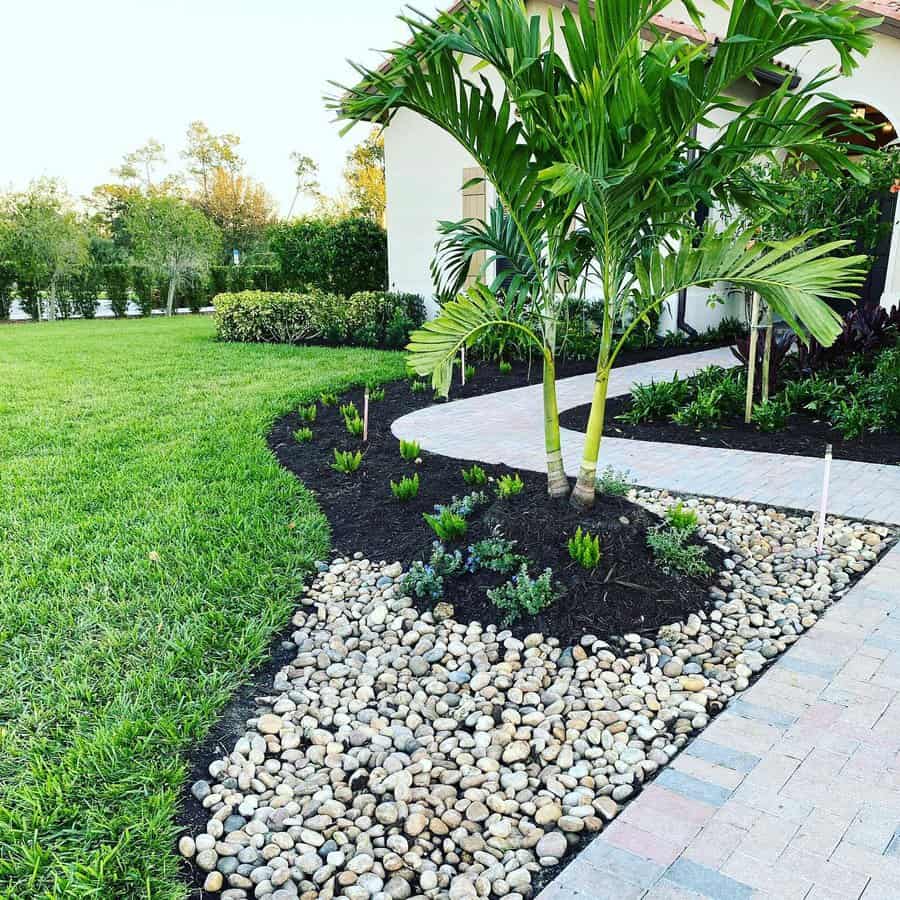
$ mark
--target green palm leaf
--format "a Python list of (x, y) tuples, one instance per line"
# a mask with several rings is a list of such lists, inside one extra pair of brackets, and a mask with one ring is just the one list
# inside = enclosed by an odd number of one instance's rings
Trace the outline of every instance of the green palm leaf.
[(447, 396), (451, 385), (453, 364), (461, 348), (474, 342), (481, 333), (490, 329), (509, 329), (523, 334), (544, 352), (541, 340), (535, 333), (521, 323), (508, 318), (493, 292), (483, 284), (476, 284), (470, 290), (444, 305), (438, 317), (426, 323), (412, 334), (407, 348), (409, 365), (419, 376), (431, 375), (434, 390), (441, 396)]

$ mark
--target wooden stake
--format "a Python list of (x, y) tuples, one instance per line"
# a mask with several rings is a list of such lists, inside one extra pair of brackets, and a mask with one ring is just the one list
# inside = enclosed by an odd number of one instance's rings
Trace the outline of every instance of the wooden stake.
[(368, 441), (369, 410), (369, 390), (367, 386), (364, 392), (364, 417), (363, 422), (364, 426), (363, 431), (363, 439), (364, 443)]
[(749, 352), (747, 378), (747, 391), (745, 409), (745, 423), (749, 424), (752, 418), (756, 368), (756, 357), (758, 342), (758, 329), (760, 306), (759, 295), (754, 291), (752, 298), (752, 307), (751, 314)]
[(466, 384), (466, 349), (464, 343), (461, 348), (461, 366), (462, 378), (461, 383), (464, 388)]
[(769, 399), (770, 387), (770, 376), (771, 356), (773, 341), (774, 326), (771, 308), (767, 306), (767, 327), (765, 339), (762, 372), (762, 401), (765, 402)]
[(823, 486), (819, 522), (817, 546), (817, 551), (820, 555), (824, 549), (824, 541), (829, 490), (832, 459), (832, 444), (827, 444), (826, 448), (825, 463), (823, 479)]

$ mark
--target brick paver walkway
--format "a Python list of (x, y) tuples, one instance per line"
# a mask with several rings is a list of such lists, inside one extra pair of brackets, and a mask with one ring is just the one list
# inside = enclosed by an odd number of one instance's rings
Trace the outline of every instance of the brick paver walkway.
[[(796, 509), (817, 509), (821, 494), (823, 462), (819, 459), (707, 447), (637, 441), (604, 437), (601, 452), (601, 465), (630, 470), (639, 485), (688, 493), (765, 503)], [(425, 450), (450, 456), (493, 463), (504, 463), (515, 468), (543, 472), (544, 465), (541, 386), (531, 386), (424, 408), (397, 420), (392, 429), (399, 438), (418, 440)], [(833, 464), (829, 511), (844, 516), (900, 524), (900, 468), (836, 459)], [(676, 371), (684, 376), (711, 364), (731, 366), (736, 362), (728, 349), (701, 352), (614, 370), (610, 386), (610, 397), (631, 392), (631, 384), (671, 378)], [(558, 388), (560, 410), (565, 410), (591, 401), (593, 374), (560, 380)], [(583, 447), (583, 434), (563, 429), (563, 453), (568, 473), (577, 474)]]
[[(748, 690), (730, 704), (539, 896), (538, 900), (686, 900), (691, 897), (718, 900), (899, 900), (900, 888), (900, 549), (898, 545)], [(809, 458), (603, 438), (602, 464), (630, 469), (639, 485), (811, 510), (818, 506), (823, 463)], [(543, 471), (540, 388), (530, 387), (423, 409), (393, 423), (396, 436), (417, 440), (430, 452)], [(900, 524), (900, 468), (834, 460), (830, 513)], [(721, 349), (616, 370), (610, 394), (628, 393), (632, 383), (687, 374), (709, 364), (732, 365), (730, 353)], [(589, 401), (593, 375), (562, 380), (559, 385), (561, 410)], [(582, 436), (566, 430), (563, 436), (567, 471), (575, 474), (580, 458)]]

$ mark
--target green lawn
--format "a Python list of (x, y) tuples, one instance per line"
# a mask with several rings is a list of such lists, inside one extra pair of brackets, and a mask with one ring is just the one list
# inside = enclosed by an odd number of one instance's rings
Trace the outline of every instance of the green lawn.
[(265, 655), (273, 631), (285, 624), (311, 562), (328, 551), (328, 526), (309, 494), (271, 458), (263, 440), (269, 422), (302, 399), (369, 379), (385, 380), (402, 374), (402, 357), (370, 351), (216, 344), (210, 319), (186, 319), (0, 326), (0, 898), (174, 898), (183, 896), (171, 850), (178, 793), (186, 771), (182, 751), (204, 734), (235, 687)]

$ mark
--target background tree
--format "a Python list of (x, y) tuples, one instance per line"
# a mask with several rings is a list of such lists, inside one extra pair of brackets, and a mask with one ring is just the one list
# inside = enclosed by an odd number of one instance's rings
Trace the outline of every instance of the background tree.
[(26, 307), (39, 321), (42, 314), (40, 291), (48, 292), (45, 314), (48, 320), (55, 319), (59, 310), (60, 292), (69, 278), (74, 277), (89, 261), (89, 240), (86, 228), (77, 218), (70, 199), (59, 181), (52, 179), (40, 179), (32, 183), (25, 192), (8, 195), (5, 200), (8, 231), (5, 243), (5, 254), (14, 271), (20, 288), (27, 284), (30, 296), (24, 298)]
[(126, 184), (140, 188), (145, 191), (149, 191), (155, 186), (155, 176), (157, 169), (166, 164), (165, 147), (157, 139), (150, 138), (147, 142), (136, 150), (125, 155), (120, 166), (112, 171)]
[(261, 240), (265, 230), (275, 217), (274, 202), (263, 185), (231, 169), (220, 167), (213, 171), (207, 203), (207, 213), (223, 233), (226, 253), (236, 248), (244, 259)]
[(294, 165), (294, 171), (296, 182), (295, 193), (287, 215), (287, 221), (291, 219), (298, 199), (303, 196), (313, 199), (318, 202), (322, 196), (318, 164), (310, 157), (295, 151), (289, 155)]
[(234, 174), (240, 173), (244, 166), (244, 161), (237, 152), (240, 141), (240, 137), (233, 133), (213, 134), (203, 121), (194, 121), (189, 126), (186, 137), (186, 147), (181, 156), (187, 163), (189, 174), (194, 180), (199, 206), (209, 214), (209, 207), (216, 171), (222, 169)]
[(199, 210), (175, 197), (160, 195), (139, 198), (130, 206), (126, 221), (134, 262), (145, 267), (155, 277), (165, 281), (167, 288), (166, 315), (174, 315), (176, 291), (190, 278), (205, 274), (211, 264), (221, 254), (221, 235), (217, 227)]
[(344, 174), (349, 204), (353, 214), (369, 218), (381, 225), (385, 226), (386, 196), (384, 140), (382, 129), (377, 128), (348, 154)]

